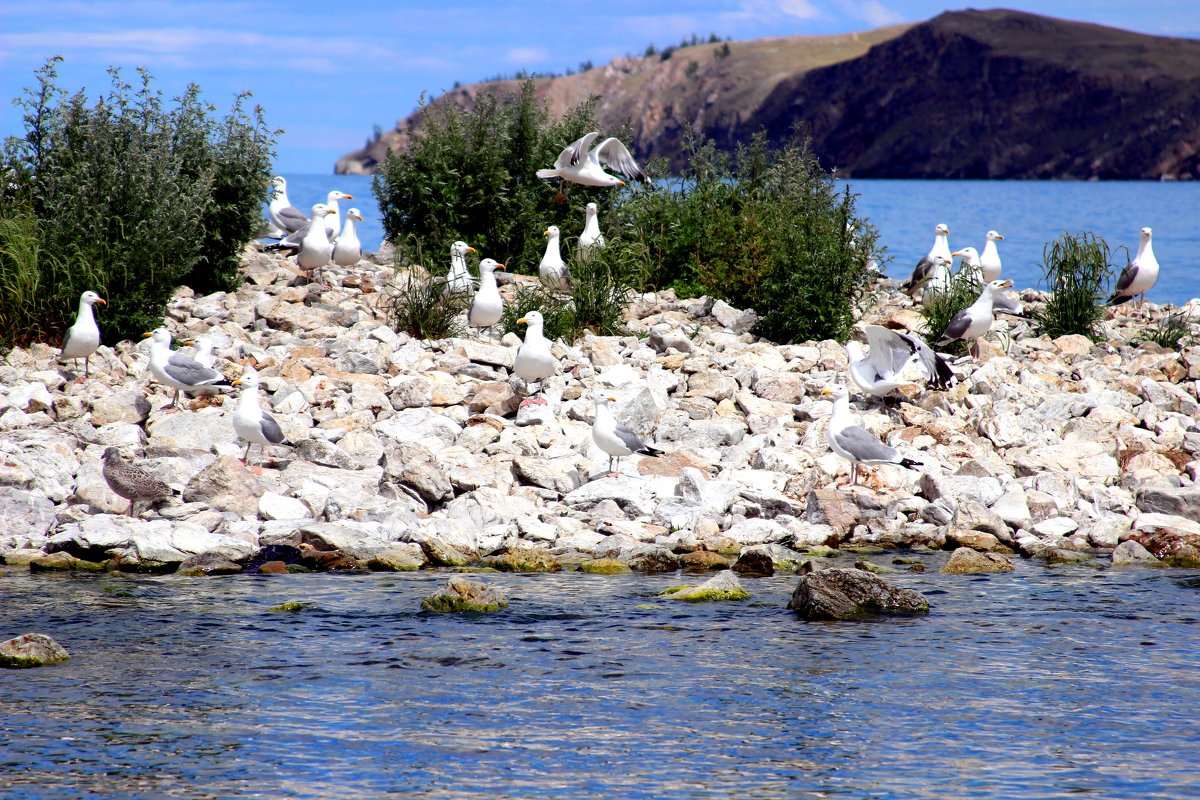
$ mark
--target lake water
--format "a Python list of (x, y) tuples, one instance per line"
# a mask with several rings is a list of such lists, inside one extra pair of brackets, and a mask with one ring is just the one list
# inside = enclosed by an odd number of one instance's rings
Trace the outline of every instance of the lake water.
[[(753, 599), (739, 603), (688, 605), (659, 601), (657, 591), (695, 578), (680, 576), (484, 575), (511, 594), (511, 608), (488, 617), (422, 614), (418, 602), (446, 580), (445, 573), (255, 576), (213, 578), (32, 575), (12, 567), (0, 577), (0, 638), (34, 630), (50, 633), (74, 654), (63, 666), (0, 673), (0, 795), (8, 800), (99, 798), (644, 798), (648, 800), (711, 798), (1176, 798), (1197, 795), (1200, 733), (1200, 572), (1042, 565), (1018, 560), (1014, 574), (982, 576), (942, 576), (945, 554), (926, 554), (924, 573), (898, 572), (888, 579), (927, 594), (933, 608), (928, 616), (857, 623), (804, 623), (785, 609), (796, 576), (744, 580)], [(267, 610), (289, 600), (310, 604), (297, 614)]]
[[(1121, 268), (1136, 250), (1140, 228), (1148, 225), (1154, 229), (1154, 250), (1162, 268), (1158, 282), (1147, 297), (1154, 302), (1181, 305), (1200, 293), (1200, 182), (1078, 182), (851, 180), (852, 189), (859, 195), (858, 210), (876, 225), (892, 262), (884, 270), (890, 277), (907, 279), (915, 263), (929, 251), (937, 223), (949, 224), (952, 250), (970, 245), (982, 252), (987, 230), (996, 229), (1006, 237), (999, 243), (1005, 276), (1013, 279), (1017, 288), (1045, 288), (1041, 268), (1044, 246), (1065, 232), (1090, 231), (1104, 238), (1114, 251), (1113, 260)], [(289, 175), (289, 197), (296, 206), (307, 209), (335, 188), (354, 195), (354, 201), (343, 201), (342, 208), (357, 207), (365, 216), (360, 232), (366, 251), (376, 250), (384, 235), (369, 176)]]

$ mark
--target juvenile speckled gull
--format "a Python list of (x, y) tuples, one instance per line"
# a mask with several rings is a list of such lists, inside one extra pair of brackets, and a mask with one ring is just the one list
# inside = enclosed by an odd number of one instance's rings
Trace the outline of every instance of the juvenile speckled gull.
[(949, 389), (955, 384), (956, 378), (946, 361), (936, 353), (917, 334), (906, 334), (875, 325), (869, 325), (864, 328), (868, 340), (869, 352), (864, 356), (858, 343), (852, 340), (846, 344), (849, 361), (849, 376), (852, 383), (865, 393), (874, 396), (885, 396), (901, 386), (912, 384), (911, 372), (923, 376), (928, 388), (939, 390)]
[(620, 457), (639, 453), (654, 456), (662, 455), (662, 451), (645, 444), (635, 432), (616, 419), (609, 404), (617, 399), (599, 392), (594, 395), (595, 414), (592, 429), (593, 442), (609, 457), (609, 475), (615, 475), (614, 460), (618, 471)]
[(528, 395), (530, 381), (543, 382), (547, 378), (553, 375), (557, 366), (557, 360), (553, 355), (549, 341), (543, 335), (544, 320), (540, 312), (535, 310), (529, 312), (516, 322), (527, 325), (525, 336), (515, 355), (513, 373), (523, 381)]
[(174, 399), (170, 405), (173, 409), (178, 407), (179, 395), (182, 390), (192, 391), (205, 386), (230, 386), (223, 374), (212, 368), (204, 366), (191, 357), (171, 350), (171, 333), (165, 328), (160, 327), (144, 335), (152, 338), (149, 367), (152, 375), (158, 382), (175, 389)]
[(97, 303), (106, 304), (106, 301), (93, 291), (86, 291), (81, 294), (75, 322), (64, 334), (60, 355), (60, 360), (84, 358), (85, 364), (85, 377), (90, 376), (90, 356), (100, 345), (100, 332), (93, 315), (93, 305)]
[(1111, 306), (1122, 304), (1140, 295), (1139, 305), (1144, 301), (1144, 294), (1153, 287), (1159, 274), (1159, 265), (1153, 251), (1152, 240), (1152, 229), (1144, 226), (1140, 232), (1138, 249), (1135, 256), (1122, 271), (1117, 281), (1113, 295), (1106, 303)]
[(485, 258), (479, 263), (480, 281), (478, 290), (472, 298), (468, 311), (468, 323), (471, 327), (482, 328), (490, 328), (500, 321), (503, 313), (503, 301), (497, 286), (494, 270), (499, 269), (504, 270), (505, 266), (490, 258)]
[(257, 371), (252, 366), (247, 366), (239, 378), (233, 381), (233, 385), (241, 386), (240, 396), (232, 421), (234, 430), (241, 439), (248, 443), (242, 462), (247, 463), (252, 445), (257, 444), (263, 449), (260, 458), (265, 457), (267, 447), (271, 445), (283, 445), (288, 444), (282, 430), (275, 420), (261, 408), (258, 396), (259, 382)]
[(851, 485), (857, 484), (858, 464), (893, 464), (907, 468), (920, 467), (921, 463), (901, 456), (895, 449), (885, 444), (859, 425), (849, 409), (849, 400), (846, 388), (838, 385), (835, 390), (824, 389), (821, 395), (833, 395), (834, 403), (827, 433), (828, 442), (833, 451), (851, 462)]
[(599, 136), (598, 132), (591, 132), (569, 145), (561, 152), (552, 168), (537, 170), (537, 177), (544, 179), (558, 177), (563, 180), (594, 187), (609, 187), (626, 185), (624, 181), (605, 172), (602, 165), (606, 165), (633, 181), (650, 182), (649, 178), (636, 162), (624, 144), (614, 137), (609, 137), (593, 148), (592, 144)]
[(102, 471), (104, 479), (111, 490), (119, 496), (131, 501), (126, 514), (132, 516), (137, 501), (154, 501), (168, 498), (175, 492), (168, 485), (146, 471), (125, 461), (117, 447), (109, 447), (104, 450), (102, 460), (103, 464)]
[(539, 277), (542, 284), (550, 288), (564, 290), (569, 288), (569, 275), (567, 266), (561, 254), (560, 231), (558, 227), (551, 225), (543, 234), (548, 238), (546, 250), (539, 264)]
[(990, 331), (993, 321), (993, 307), (995, 297), (1004, 289), (1012, 286), (1012, 280), (1004, 279), (991, 282), (985, 285), (978, 299), (970, 306), (953, 317), (939, 339), (935, 342), (935, 346), (944, 346), (958, 340), (971, 340), (971, 350), (973, 355), (978, 356), (978, 339), (984, 336)]

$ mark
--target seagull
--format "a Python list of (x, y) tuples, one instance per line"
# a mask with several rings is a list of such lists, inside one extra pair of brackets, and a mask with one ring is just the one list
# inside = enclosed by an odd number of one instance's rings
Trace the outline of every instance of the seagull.
[(996, 243), (997, 240), (1003, 240), (1004, 236), (994, 230), (989, 230), (986, 235), (986, 242), (983, 252), (979, 256), (979, 264), (983, 274), (983, 281), (990, 282), (999, 279), (1001, 272), (1002, 264)]
[(233, 416), (232, 425), (238, 436), (248, 443), (242, 462), (247, 463), (252, 444), (260, 444), (264, 458), (268, 445), (289, 445), (280, 427), (272, 417), (261, 409), (258, 396), (259, 382), (257, 371), (252, 366), (247, 366), (239, 378), (233, 381), (233, 385), (242, 386), (237, 407)]
[(823, 389), (822, 395), (834, 397), (833, 411), (830, 417), (827, 433), (828, 442), (833, 451), (851, 462), (851, 485), (857, 485), (858, 464), (895, 464), (909, 469), (923, 465), (919, 462), (901, 456), (895, 449), (885, 444), (857, 423), (849, 408), (849, 397), (845, 387), (839, 386), (835, 390)]
[[(330, 262), (333, 248), (325, 224), (311, 224), (300, 243), (299, 251), (296, 256), (298, 265), (303, 269), (311, 273), (324, 267)], [(313, 221), (324, 220), (336, 213), (320, 202), (312, 206)]]
[(353, 199), (353, 195), (342, 192), (338, 190), (331, 190), (327, 194), (324, 204), (331, 212), (326, 220), (327, 226), (332, 228), (333, 234), (328, 238), (332, 242), (336, 241), (340, 232), (341, 226), (341, 217), (338, 201), (344, 199)]
[(529, 394), (529, 382), (536, 381), (544, 384), (544, 380), (555, 373), (557, 362), (551, 351), (550, 344), (543, 334), (544, 321), (541, 312), (534, 310), (517, 320), (518, 324), (528, 325), (523, 343), (519, 346), (514, 360), (513, 373), (524, 382), (526, 394)]
[(491, 258), (485, 258), (479, 263), (480, 277), (479, 288), (471, 301), (468, 311), (468, 323), (471, 327), (490, 328), (500, 321), (503, 311), (503, 301), (497, 286), (494, 270), (506, 268)]
[(1140, 295), (1139, 306), (1144, 302), (1144, 294), (1155, 285), (1159, 272), (1159, 265), (1153, 252), (1152, 241), (1152, 228), (1143, 226), (1140, 233), (1138, 250), (1133, 260), (1124, 268), (1119, 277), (1112, 297), (1107, 301), (1107, 305), (1112, 306), (1124, 303)]
[(578, 239), (577, 256), (582, 261), (588, 260), (593, 249), (605, 247), (605, 239), (599, 228), (597, 203), (588, 203), (585, 209), (585, 223), (583, 231)]
[(273, 238), (282, 238), (307, 226), (309, 222), (309, 218), (305, 216), (301, 210), (292, 205), (287, 195), (286, 180), (281, 176), (275, 176), (271, 183), (273, 193), (272, 198), (268, 206), (268, 219), (276, 230), (268, 233)]
[(1014, 283), (1008, 278), (987, 283), (978, 299), (970, 306), (954, 316), (939, 339), (935, 342), (935, 346), (945, 346), (955, 341), (972, 339), (971, 350), (973, 356), (978, 357), (978, 339), (989, 333), (993, 320), (993, 310), (995, 298), (1003, 289), (1011, 287)]
[(654, 456), (662, 455), (662, 451), (645, 444), (637, 434), (615, 418), (609, 405), (610, 401), (615, 403), (616, 399), (599, 392), (594, 395), (595, 413), (592, 429), (592, 436), (595, 443), (609, 458), (609, 475), (615, 477), (618, 473), (613, 469), (614, 459), (618, 471), (620, 457), (639, 453)]
[(76, 319), (72, 326), (66, 330), (62, 342), (59, 360), (85, 358), (85, 377), (90, 376), (90, 356), (100, 345), (100, 332), (93, 316), (93, 305), (96, 303), (107, 304), (95, 291), (84, 291), (80, 297)]
[(918, 335), (901, 333), (878, 325), (866, 325), (865, 330), (870, 351), (864, 356), (857, 341), (848, 341), (846, 347), (849, 358), (849, 376), (852, 383), (870, 396), (884, 397), (899, 387), (913, 383), (906, 375), (913, 368), (925, 378), (927, 388), (943, 391), (953, 387), (957, 379), (947, 362), (935, 352)]
[(950, 256), (961, 258), (959, 272), (966, 270), (970, 271), (977, 279), (982, 273), (982, 269), (979, 252), (973, 247), (968, 246), (952, 252)]
[(593, 130), (574, 142), (562, 151), (555, 162), (553, 168), (537, 170), (536, 174), (538, 178), (546, 179), (556, 177), (565, 182), (572, 182), (587, 186), (606, 188), (625, 185), (624, 181), (604, 171), (602, 164), (611, 167), (617, 172), (633, 181), (650, 183), (650, 178), (638, 165), (625, 145), (614, 137), (609, 137), (595, 147), (589, 150), (599, 134)]
[(103, 466), (102, 470), (105, 481), (111, 490), (118, 495), (131, 501), (126, 514), (133, 516), (135, 504), (139, 501), (155, 501), (167, 498), (176, 493), (172, 488), (143, 469), (125, 461), (118, 448), (110, 446), (106, 448), (102, 456)]
[(362, 257), (362, 249), (356, 228), (356, 221), (363, 221), (363, 217), (357, 208), (351, 208), (348, 212), (340, 235), (333, 250), (333, 262), (339, 266), (348, 267), (358, 264)]
[(446, 278), (442, 294), (469, 294), (474, 290), (475, 280), (467, 268), (466, 253), (475, 252), (475, 248), (468, 246), (464, 241), (455, 241), (451, 246), (451, 257), (450, 270)]
[[(196, 340), (184, 342), (193, 346), (193, 357), (196, 362), (204, 367), (215, 368), (215, 355), (214, 350), (218, 347), (227, 348), (230, 344), (229, 338), (222, 333), (211, 333), (200, 336)], [(193, 396), (206, 396), (218, 394), (219, 390), (212, 386), (204, 386), (187, 393)]]
[[(938, 291), (944, 291), (949, 275), (947, 267), (952, 263), (952, 257), (948, 242), (949, 227), (943, 223), (936, 226), (934, 243), (927, 255), (918, 262), (908, 282), (901, 289), (912, 295), (936, 278), (935, 287)], [(942, 261), (937, 260), (940, 256)]]
[(213, 368), (204, 366), (191, 357), (171, 350), (171, 334), (166, 328), (161, 327), (143, 335), (152, 338), (152, 342), (149, 367), (153, 377), (160, 383), (175, 389), (174, 399), (170, 405), (172, 409), (178, 408), (179, 395), (181, 390), (193, 391), (201, 387), (210, 386), (230, 386), (224, 375)]
[(543, 285), (553, 289), (566, 290), (570, 288), (568, 268), (561, 255), (560, 238), (560, 232), (557, 226), (552, 225), (543, 233), (548, 239), (545, 253), (539, 264), (539, 277)]

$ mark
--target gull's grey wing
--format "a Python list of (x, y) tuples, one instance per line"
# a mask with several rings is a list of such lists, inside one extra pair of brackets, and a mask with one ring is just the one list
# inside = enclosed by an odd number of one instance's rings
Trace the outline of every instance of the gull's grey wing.
[(560, 155), (558, 160), (555, 164), (555, 168), (560, 168), (577, 166), (581, 160), (587, 157), (588, 151), (592, 143), (598, 136), (598, 132), (594, 131), (588, 133), (567, 147)]
[(265, 412), (261, 412), (260, 429), (267, 440), (274, 444), (281, 444), (285, 442), (285, 437), (280, 427), (274, 419)]
[(899, 457), (898, 452), (877, 439), (860, 426), (848, 426), (835, 435), (838, 446), (852, 455), (855, 460), (866, 462), (887, 462), (896, 461)]
[(869, 347), (868, 360), (878, 376), (883, 378), (892, 376), (902, 372), (916, 351), (915, 344), (896, 332), (877, 325), (867, 325), (865, 329)]
[(216, 370), (204, 366), (189, 356), (181, 353), (172, 353), (167, 362), (164, 369), (168, 376), (180, 383), (189, 386), (200, 386), (224, 380), (224, 375)]
[(276, 214), (282, 224), (282, 229), (289, 233), (292, 233), (309, 224), (309, 217), (299, 209), (293, 206), (288, 206), (277, 211)]
[(963, 338), (963, 337), (972, 324), (972, 317), (970, 316), (969, 309), (965, 309), (954, 316), (938, 341), (940, 343), (946, 343)]
[(64, 352), (68, 349), (71, 338), (71, 329), (69, 326), (64, 333), (60, 348), (60, 352)]
[(1136, 261), (1132, 261), (1122, 270), (1115, 287), (1115, 294), (1120, 294), (1129, 288), (1133, 283), (1136, 278), (1139, 271), (1139, 266)]
[(993, 298), (993, 311), (1018, 316), (1024, 316), (1024, 311), (1023, 307), (1019, 301), (1003, 293), (996, 293)]
[(934, 260), (926, 256), (917, 263), (909, 280), (903, 288), (908, 289), (916, 287), (929, 280), (932, 275), (935, 265)]
[(615, 432), (618, 437), (626, 447), (635, 452), (641, 451), (646, 448), (645, 444), (636, 433), (619, 421), (615, 421)]
[(615, 137), (609, 137), (596, 150), (599, 161), (610, 166), (631, 180), (649, 183), (650, 179), (633, 158), (627, 147)]

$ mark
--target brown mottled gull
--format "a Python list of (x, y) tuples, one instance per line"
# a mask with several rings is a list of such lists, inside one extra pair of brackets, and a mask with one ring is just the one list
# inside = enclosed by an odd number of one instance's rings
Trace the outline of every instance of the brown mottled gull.
[(173, 495), (174, 491), (165, 483), (144, 470), (124, 460), (118, 448), (109, 446), (103, 453), (103, 475), (107, 484), (114, 493), (131, 501), (127, 514), (133, 516), (135, 504), (139, 501), (151, 502), (164, 499)]

